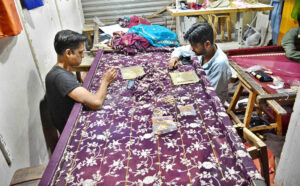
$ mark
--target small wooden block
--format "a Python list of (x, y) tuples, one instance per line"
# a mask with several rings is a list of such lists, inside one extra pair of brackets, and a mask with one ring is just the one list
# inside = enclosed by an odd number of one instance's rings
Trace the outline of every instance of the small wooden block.
[(24, 168), (17, 170), (14, 174), (10, 184), (11, 186), (14, 185), (21, 185), (19, 184), (26, 185), (31, 185), (37, 181), (37, 184), (42, 177), (44, 171), (47, 165), (48, 164), (43, 164), (38, 166), (32, 167)]

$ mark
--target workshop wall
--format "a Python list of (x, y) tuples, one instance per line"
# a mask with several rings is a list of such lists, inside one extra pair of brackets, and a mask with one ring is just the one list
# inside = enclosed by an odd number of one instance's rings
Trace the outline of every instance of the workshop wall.
[(11, 179), (15, 171), (20, 168), (37, 165), (48, 162), (48, 157), (40, 119), (39, 108), (39, 103), (45, 93), (44, 84), (45, 76), (50, 69), (56, 62), (56, 55), (53, 46), (53, 42), (56, 32), (62, 29), (70, 29), (81, 32), (83, 25), (83, 15), (80, 0), (54, 0), (43, 0), (44, 6), (29, 10), (22, 8), (19, 0), (15, 0), (16, 7), (18, 11), (20, 19), (22, 23), (23, 29), (19, 35), (12, 37), (7, 37), (0, 39), (0, 84), (1, 88), (0, 95), (0, 117), (1, 121), (0, 130), (0, 134), (5, 142), (12, 159), (12, 163), (9, 167), (4, 157), (2, 152), (0, 152), (0, 175), (1, 185), (9, 185)]

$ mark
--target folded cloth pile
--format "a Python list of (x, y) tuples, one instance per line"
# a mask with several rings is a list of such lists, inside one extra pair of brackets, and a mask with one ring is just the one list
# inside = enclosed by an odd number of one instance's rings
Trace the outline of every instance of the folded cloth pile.
[(163, 82), (167, 77), (168, 79), (168, 73), (163, 73), (164, 70), (167, 70), (165, 69), (161, 69), (150, 67), (151, 64), (146, 64), (142, 66), (146, 74), (140, 77), (136, 78), (135, 83), (132, 89), (132, 92), (135, 97), (136, 101), (149, 101), (153, 99), (153, 97), (163, 90), (164, 86)]
[(144, 52), (150, 45), (150, 44), (145, 38), (141, 37), (134, 33), (130, 33), (126, 34), (124, 32), (120, 31), (119, 32), (115, 32), (113, 33), (113, 37), (110, 42), (111, 47), (116, 50), (123, 52), (126, 54), (133, 55), (139, 52)]
[(150, 24), (152, 23), (147, 20), (136, 16), (132, 16), (131, 18), (123, 17), (125, 18), (119, 18), (117, 21), (117, 22), (121, 27), (126, 28), (130, 28), (134, 26), (142, 24), (147, 25), (152, 25)]

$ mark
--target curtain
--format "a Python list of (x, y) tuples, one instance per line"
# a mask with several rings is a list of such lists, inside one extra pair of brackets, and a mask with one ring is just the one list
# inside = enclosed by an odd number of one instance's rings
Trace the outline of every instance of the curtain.
[(295, 0), (285, 0), (283, 9), (282, 18), (282, 19), (279, 32), (278, 41), (278, 45), (280, 45), (281, 40), (286, 32), (288, 31), (292, 28), (297, 28), (298, 26), (297, 19), (293, 18), (292, 16), (292, 12), (294, 8), (299, 8), (295, 6), (299, 6), (299, 2), (298, 2)]
[(15, 5), (14, 0), (0, 0), (0, 38), (12, 36), (16, 35), (20, 33), (22, 29), (22, 27)]

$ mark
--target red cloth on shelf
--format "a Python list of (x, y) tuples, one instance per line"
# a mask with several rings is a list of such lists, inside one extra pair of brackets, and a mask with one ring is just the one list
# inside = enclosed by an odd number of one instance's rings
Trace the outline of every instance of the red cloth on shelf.
[(130, 22), (128, 28), (130, 28), (137, 25), (141, 24), (146, 25), (150, 25), (152, 24), (148, 21), (142, 18), (136, 17), (138, 16), (134, 16), (130, 18)]
[(0, 1), (0, 38), (12, 36), (16, 35), (20, 33), (22, 29), (22, 26), (19, 18), (18, 13), (16, 9), (15, 4), (13, 0), (6, 0), (4, 1)]
[(188, 9), (191, 9), (198, 10), (202, 8), (202, 5), (201, 4), (193, 3), (189, 3), (188, 5)]

